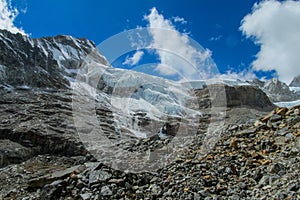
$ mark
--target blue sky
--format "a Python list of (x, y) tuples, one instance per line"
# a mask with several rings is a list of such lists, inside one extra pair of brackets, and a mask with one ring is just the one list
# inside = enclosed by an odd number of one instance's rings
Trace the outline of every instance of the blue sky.
[[(257, 8), (257, 11), (274, 14), (274, 19), (276, 19), (276, 14), (269, 8), (278, 3), (278, 9), (283, 10), (284, 0), (283, 3), (275, 1), (261, 1), (249, 0), (245, 1), (237, 0), (163, 0), (112, 0), (108, 1), (88, 0), (15, 0), (11, 0), (12, 6), (19, 10), (19, 14), (14, 20), (15, 26), (21, 28), (32, 37), (53, 36), (60, 34), (65, 34), (77, 37), (85, 37), (92, 40), (98, 44), (110, 37), (125, 30), (133, 29), (139, 26), (145, 27), (149, 22), (143, 18), (145, 15), (149, 15), (151, 8), (155, 7), (160, 15), (173, 22), (174, 27), (181, 32), (187, 32), (189, 36), (204, 47), (212, 52), (212, 58), (216, 64), (221, 73), (226, 73), (230, 71), (238, 73), (242, 72), (251, 73), (256, 70), (255, 74), (261, 77), (265, 75), (269, 77), (274, 75), (274, 71), (278, 71), (277, 76), (286, 82), (290, 81), (291, 78), (280, 71), (280, 66), (269, 66), (273, 64), (265, 63), (255, 66), (256, 55), (261, 51), (261, 46), (269, 41), (262, 40), (267, 37), (261, 37), (260, 32), (269, 33), (262, 28), (266, 24), (270, 24), (271, 19), (260, 26), (256, 28), (254, 23), (256, 14), (252, 9), (255, 2), (262, 6)], [(244, 17), (252, 12), (252, 17), (242, 31), (240, 28)], [(186, 23), (174, 22), (175, 17), (185, 18)], [(297, 71), (300, 75), (299, 65), (294, 67)], [(291, 21), (287, 16), (287, 21), (282, 22), (283, 24)], [(296, 13), (292, 18), (297, 18), (299, 13)], [(270, 26), (270, 33), (274, 28)], [(258, 70), (269, 71), (266, 73)], [(299, 0), (295, 2), (299, 5)], [(290, 12), (288, 9), (285, 13)]]

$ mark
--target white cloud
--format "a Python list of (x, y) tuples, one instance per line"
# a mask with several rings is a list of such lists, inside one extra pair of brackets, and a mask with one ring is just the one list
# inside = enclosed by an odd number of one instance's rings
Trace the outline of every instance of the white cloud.
[(128, 65), (132, 66), (137, 64), (142, 58), (144, 54), (144, 52), (142, 51), (136, 51), (134, 55), (131, 57), (127, 56), (125, 60), (122, 64)]
[(165, 75), (171, 75), (169, 76), (173, 75), (176, 75), (178, 72), (173, 68), (167, 65), (161, 64), (159, 64), (155, 69), (155, 70), (160, 72), (161, 73)]
[(182, 79), (186, 79), (191, 80), (208, 78), (212, 74), (216, 74), (216, 67), (214, 63), (211, 58), (211, 50), (205, 49), (197, 43), (198, 46), (195, 45), (196, 42), (192, 43), (192, 42), (186, 33), (181, 33), (177, 31), (175, 27), (169, 19), (165, 19), (163, 15), (159, 14), (156, 8), (152, 8), (150, 14), (144, 17), (149, 23), (148, 25), (152, 39), (151, 43), (148, 48), (154, 49), (157, 54), (159, 55), (160, 63), (156, 69), (158, 71), (163, 75), (173, 75), (175, 71)]
[(14, 24), (14, 22), (19, 13), (17, 9), (14, 9), (8, 4), (6, 0), (0, 0), (0, 29), (5, 29), (13, 33), (20, 33), (24, 35), (25, 35), (24, 29), (16, 27)]
[(281, 2), (273, 0), (267, 0), (255, 4), (251, 13), (244, 17), (241, 24), (240, 29), (247, 38), (254, 38), (255, 44), (260, 45), (260, 50), (256, 56), (256, 60), (252, 64), (253, 69), (258, 71), (260, 70), (265, 71), (276, 70), (280, 80), (288, 84), (289, 84), (293, 77), (300, 74), (300, 58), (299, 54), (300, 50), (300, 1), (293, 1), (289, 0)]
[(188, 23), (187, 22), (184, 18), (177, 16), (172, 18), (174, 22), (184, 24)]
[(220, 40), (223, 36), (224, 35), (219, 35), (215, 37), (212, 37), (208, 40), (212, 41), (216, 41)]
[(230, 70), (228, 71), (224, 74), (220, 74), (216, 77), (222, 79), (231, 79), (236, 80), (238, 79), (244, 81), (252, 80), (256, 78), (257, 78), (255, 74), (254, 75), (253, 71), (249, 70), (244, 70), (239, 72), (231, 71)]

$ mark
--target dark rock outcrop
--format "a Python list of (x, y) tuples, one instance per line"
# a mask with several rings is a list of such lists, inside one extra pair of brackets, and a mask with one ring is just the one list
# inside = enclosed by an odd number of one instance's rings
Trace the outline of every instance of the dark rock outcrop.
[[(220, 84), (212, 84), (214, 85), (209, 85), (203, 88), (204, 89), (199, 89), (194, 92), (199, 99), (199, 106), (204, 108), (208, 108), (212, 105), (218, 107), (231, 107), (229, 108), (238, 107), (246, 107), (264, 111), (270, 111), (275, 107), (264, 92), (257, 87), (249, 85), (243, 85), (231, 86)], [(226, 98), (223, 97), (226, 96)], [(224, 94), (225, 91), (225, 96)]]
[(0, 167), (2, 167), (12, 163), (20, 163), (30, 158), (34, 155), (32, 150), (29, 148), (23, 146), (18, 143), (10, 141), (11, 140), (0, 140)]
[(72, 116), (71, 97), (71, 92), (61, 91), (53, 93), (26, 91), (8, 92), (4, 90), (0, 90), (1, 99), (0, 102), (0, 110), (1, 114), (0, 119), (0, 141), (7, 141), (10, 145), (5, 148), (1, 144), (0, 156), (7, 158), (2, 164), (3, 165), (14, 163), (18, 163), (39, 154), (68, 155), (66, 156), (81, 155), (85, 155), (87, 152), (79, 140), (73, 120)]

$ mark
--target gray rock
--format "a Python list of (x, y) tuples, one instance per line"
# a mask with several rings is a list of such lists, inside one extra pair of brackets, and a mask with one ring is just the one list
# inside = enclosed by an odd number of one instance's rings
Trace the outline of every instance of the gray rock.
[(86, 187), (86, 185), (83, 181), (79, 180), (78, 179), (76, 186), (78, 189), (82, 189), (82, 188)]
[(244, 189), (248, 186), (243, 182), (240, 182), (238, 185), (240, 189)]
[(198, 192), (202, 197), (206, 197), (210, 196), (210, 192), (206, 190), (201, 190)]
[(151, 193), (156, 196), (160, 196), (162, 194), (162, 190), (161, 187), (156, 184), (150, 186), (151, 188)]
[(287, 134), (289, 129), (288, 127), (285, 127), (275, 132), (276, 135), (283, 136)]
[(91, 171), (89, 177), (89, 185), (96, 183), (100, 181), (106, 181), (112, 177), (112, 174), (108, 173), (110, 172), (99, 170), (94, 170), (96, 171)]
[(287, 195), (286, 194), (279, 191), (276, 196), (277, 196), (277, 198), (278, 200), (282, 200), (286, 199)]
[(285, 138), (289, 140), (294, 138), (294, 137), (293, 133), (287, 133), (285, 136)]
[(80, 194), (80, 196), (82, 199), (83, 200), (88, 200), (92, 197), (92, 193), (83, 193), (85, 194)]
[(295, 156), (299, 154), (300, 150), (299, 146), (297, 149), (297, 147), (293, 147), (295, 148), (292, 148), (290, 152), (292, 156)]
[(199, 194), (195, 192), (194, 193), (194, 200), (200, 200), (201, 198), (200, 194)]
[(139, 189), (139, 186), (133, 186), (132, 188), (134, 191)]
[(36, 178), (29, 180), (28, 185), (28, 187), (33, 188), (40, 188), (46, 185), (47, 184), (54, 182), (54, 181), (63, 179), (67, 177), (73, 172), (81, 167), (80, 165), (69, 168), (65, 169), (65, 170), (53, 172), (52, 174), (43, 176), (41, 177)]
[(109, 186), (104, 186), (101, 188), (101, 192), (100, 192), (102, 196), (112, 196), (113, 193)]
[(153, 177), (150, 181), (150, 183), (153, 183), (157, 181), (159, 179), (157, 177)]
[(15, 163), (19, 163), (28, 159), (34, 156), (34, 152), (31, 149), (21, 145), (15, 142), (13, 142), (9, 140), (0, 140), (0, 167), (3, 167), (7, 165)]
[(59, 199), (59, 198), (61, 195), (62, 190), (62, 186), (60, 185), (54, 185), (50, 184), (52, 185), (44, 185), (46, 186), (42, 189), (41, 194), (41, 199), (46, 200)]
[(282, 166), (280, 164), (276, 163), (272, 165), (271, 165), (269, 170), (271, 174), (272, 173), (273, 174), (277, 174), (278, 172), (282, 170)]
[(289, 187), (289, 191), (293, 191), (297, 192), (298, 191), (300, 187), (300, 183), (294, 183), (290, 185), (289, 185), (288, 189)]
[(270, 176), (266, 175), (262, 177), (258, 183), (261, 187), (262, 186), (269, 185), (270, 183)]
[(289, 123), (291, 125), (295, 125), (295, 124), (300, 122), (300, 116), (293, 116), (295, 117), (291, 117), (287, 119), (287, 123)]
[(275, 114), (271, 116), (270, 121), (271, 122), (276, 122), (282, 119), (283, 118), (279, 115)]
[(135, 195), (136, 193), (137, 198), (142, 199), (143, 197), (143, 191), (139, 190), (136, 190)]

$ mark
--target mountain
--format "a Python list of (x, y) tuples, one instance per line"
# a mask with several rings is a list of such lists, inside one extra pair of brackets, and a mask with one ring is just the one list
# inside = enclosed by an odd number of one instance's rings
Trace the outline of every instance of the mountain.
[[(273, 105), (264, 93), (254, 87), (230, 80), (222, 81), (219, 85), (217, 81), (176, 82), (133, 71), (113, 68), (100, 53), (93, 42), (86, 39), (79, 39), (69, 36), (46, 37), (35, 39), (19, 34), (15, 34), (2, 30), (0, 34), (0, 58), (1, 74), (0, 78), (1, 106), (2, 115), (0, 123), (0, 138), (20, 144), (29, 150), (31, 157), (40, 151), (44, 153), (62, 152), (67, 155), (81, 155), (87, 153), (83, 149), (92, 150), (104, 144), (91, 142), (91, 137), (99, 137), (98, 141), (108, 142), (104, 138), (109, 137), (119, 142), (123, 142), (127, 139), (130, 144), (132, 137), (145, 138), (153, 137), (160, 133), (170, 135), (177, 135), (179, 128), (184, 134), (197, 133), (198, 122), (203, 115), (203, 110), (211, 109), (220, 119), (224, 118), (226, 107), (250, 107), (263, 111), (272, 109)], [(57, 140), (59, 145), (51, 146), (53, 140)], [(91, 130), (97, 130), (97, 135)], [(19, 160), (15, 157), (10, 160)]]
[[(26, 197), (38, 199), (58, 199), (62, 193), (56, 190), (58, 185), (67, 185), (62, 179), (71, 177), (76, 187), (74, 198), (84, 198), (89, 195), (77, 191), (77, 186), (83, 188), (94, 187), (100, 190), (102, 194), (110, 194), (110, 190), (104, 185), (94, 185), (101, 181), (105, 183), (111, 181), (111, 184), (123, 184), (124, 180), (111, 180), (112, 177), (119, 177), (121, 170), (132, 181), (132, 172), (153, 172), (168, 166), (190, 147), (200, 154), (207, 154), (219, 141), (228, 130), (237, 131), (254, 123), (253, 118), (264, 114), (275, 107), (264, 92), (256, 86), (235, 80), (214, 80), (177, 82), (133, 71), (113, 68), (98, 50), (92, 41), (66, 36), (47, 37), (35, 39), (1, 30), (0, 35), (0, 149), (0, 198), (16, 199)], [(146, 179), (139, 182), (128, 182), (124, 190), (146, 183), (151, 180)], [(88, 182), (75, 176), (86, 168), (90, 170), (81, 178), (89, 175)], [(10, 174), (14, 174), (19, 178), (19, 172), (24, 174), (18, 183)], [(105, 166), (109, 166), (117, 169), (112, 176)], [(183, 163), (191, 163), (187, 157)], [(152, 179), (151, 184), (156, 182)]]
[(76, 39), (70, 36), (64, 36), (48, 37), (36, 39), (32, 39), (27, 36), (19, 34), (13, 34), (5, 30), (0, 30), (0, 82), (3, 87), (18, 87), (55, 88), (57, 89), (68, 88), (70, 85), (68, 78), (75, 78), (76, 73), (83, 61), (90, 59), (102, 64), (107, 65), (107, 62), (103, 56), (97, 51), (92, 52), (95, 48), (95, 44), (87, 39)]
[(296, 91), (291, 90), (289, 86), (275, 78), (265, 81), (254, 79), (253, 81), (249, 81), (247, 82), (258, 87), (266, 93), (272, 102), (283, 102), (299, 100), (300, 99), (300, 95), (295, 92)]
[(300, 87), (300, 76), (296, 76), (292, 81), (289, 86), (292, 87)]
[[(116, 142), (134, 143), (136, 137), (140, 138), (156, 136), (160, 131), (164, 134), (176, 134), (174, 127), (180, 122), (187, 125), (186, 130), (191, 129), (196, 130), (196, 123), (201, 114), (198, 110), (188, 108), (185, 102), (193, 102), (196, 98), (189, 95), (189, 88), (184, 88), (178, 83), (136, 72), (112, 68), (95, 47), (94, 43), (85, 39), (77, 39), (70, 36), (60, 36), (35, 39), (3, 30), (0, 34), (0, 64), (1, 68), (0, 85), (1, 102), (0, 107), (1, 114), (0, 121), (0, 140), (11, 141), (9, 151), (2, 145), (0, 152), (3, 152), (1, 166), (16, 162), (20, 162), (38, 154), (55, 154), (73, 156), (89, 154), (87, 150), (95, 149), (100, 143), (93, 144), (88, 136), (93, 136), (93, 130), (97, 130), (96, 136), (103, 137), (98, 140), (104, 142), (107, 137)], [(14, 152), (14, 149), (23, 149), (23, 151)]]

